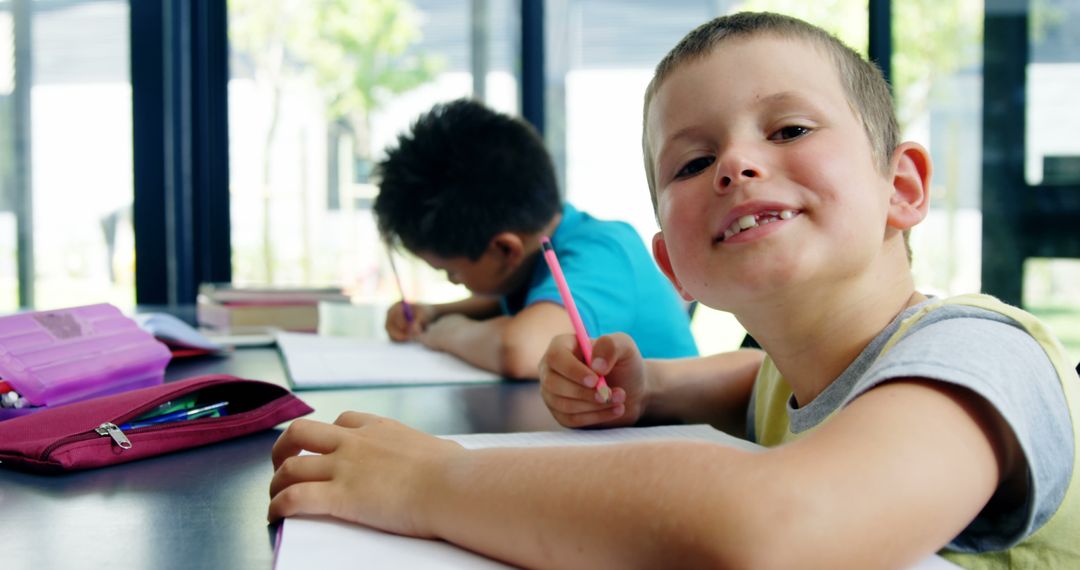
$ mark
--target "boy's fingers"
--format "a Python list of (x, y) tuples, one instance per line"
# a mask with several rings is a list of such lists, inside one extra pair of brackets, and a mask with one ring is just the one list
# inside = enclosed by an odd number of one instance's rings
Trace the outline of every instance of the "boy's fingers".
[(595, 392), (591, 392), (587, 398), (569, 398), (548, 394), (544, 396), (545, 400), (548, 404), (550, 409), (555, 410), (564, 415), (574, 415), (601, 410), (614, 408), (615, 404), (600, 404), (592, 397)]
[(361, 412), (347, 411), (339, 415), (333, 424), (338, 426), (350, 428), (357, 428), (383, 420), (380, 416)]
[(408, 338), (413, 338), (423, 333), (425, 329), (425, 325), (418, 319), (414, 319), (412, 323), (409, 326), (407, 334)]
[(553, 338), (543, 359), (550, 372), (557, 374), (576, 382), (583, 383), (586, 378), (595, 375), (584, 363), (574, 335), (560, 335)]
[(385, 329), (392, 340), (397, 341), (407, 340), (409, 337), (409, 327), (401, 311), (396, 311), (392, 308), (387, 314), (385, 325)]
[[(566, 377), (549, 366), (548, 359), (544, 358), (540, 363), (539, 369), (540, 383), (543, 392), (548, 392), (560, 396), (581, 399), (588, 399), (592, 388), (580, 378), (576, 379)], [(578, 362), (578, 374), (595, 377), (591, 370)]]
[(612, 392), (610, 400), (610, 404), (620, 404), (625, 403), (627, 397), (627, 393), (624, 389), (620, 387), (612, 388)]
[(310, 515), (329, 514), (337, 502), (332, 496), (330, 483), (321, 482), (306, 482), (294, 484), (283, 489), (272, 498), (268, 510), (268, 521), (273, 522), (286, 517), (298, 515)]
[(620, 419), (625, 413), (625, 405), (619, 404), (612, 407), (598, 410), (573, 414), (562, 414), (558, 419), (559, 423), (567, 427), (579, 427), (594, 426)]
[(592, 355), (592, 368), (597, 374), (604, 375), (609, 373), (617, 362), (636, 355), (636, 347), (632, 339), (624, 333), (613, 333), (599, 337), (594, 343)]
[(301, 419), (293, 421), (275, 443), (272, 450), (272, 460), (274, 469), (278, 470), (286, 458), (298, 455), (301, 451), (306, 450), (314, 453), (325, 454), (335, 451), (340, 441), (341, 435), (337, 427), (317, 421)]
[(284, 489), (292, 485), (305, 482), (327, 481), (331, 479), (334, 471), (334, 460), (331, 456), (323, 455), (301, 455), (286, 458), (273, 476), (270, 487), (270, 497), (272, 498)]

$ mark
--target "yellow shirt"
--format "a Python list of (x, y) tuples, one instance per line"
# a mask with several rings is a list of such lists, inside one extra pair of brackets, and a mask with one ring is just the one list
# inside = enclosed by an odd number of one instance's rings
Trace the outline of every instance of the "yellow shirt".
[[(1075, 452), (1080, 436), (1080, 383), (1072, 363), (1066, 360), (1063, 348), (1046, 326), (1030, 314), (985, 295), (965, 295), (946, 299), (935, 299), (923, 304), (911, 315), (903, 319), (896, 330), (889, 336), (877, 357), (884, 355), (927, 314), (946, 305), (958, 305), (976, 307), (1003, 315), (1014, 321), (1036, 340), (1048, 356), (1058, 376), (1072, 423), (1074, 450), (1072, 461), (1072, 475), (1057, 511), (1040, 527), (1017, 544), (1005, 550), (979, 553), (965, 553), (943, 550), (939, 554), (957, 564), (969, 568), (1080, 568), (1080, 492), (1077, 475), (1080, 470), (1080, 453)], [(786, 406), (793, 393), (768, 356), (763, 363), (754, 386), (753, 415), (753, 429), (757, 442), (765, 446), (775, 446), (804, 436), (813, 429), (793, 433)]]

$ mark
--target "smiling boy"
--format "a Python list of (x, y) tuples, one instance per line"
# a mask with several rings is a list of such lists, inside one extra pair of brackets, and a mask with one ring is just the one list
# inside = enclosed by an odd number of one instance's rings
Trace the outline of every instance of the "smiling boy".
[[(571, 449), (495, 449), (468, 451), (372, 416), (345, 413), (334, 426), (297, 420), (275, 445), (270, 517), (323, 512), (399, 533), (441, 538), (525, 567), (904, 567), (936, 552), (968, 567), (1076, 567), (1080, 560), (1075, 538), (1080, 518), (1080, 492), (1075, 480), (1076, 405), (1080, 383), (1052, 336), (1030, 315), (981, 295), (931, 300), (914, 289), (904, 234), (926, 215), (931, 167), (927, 151), (913, 142), (898, 143), (888, 90), (878, 71), (824, 31), (783, 15), (745, 13), (716, 19), (689, 33), (659, 65), (646, 95), (643, 143), (649, 181), (661, 230), (653, 242), (657, 261), (684, 296), (733, 313), (768, 353), (741, 352), (675, 361), (644, 360), (629, 337), (614, 333), (594, 343), (592, 369), (582, 363), (572, 335), (555, 338), (541, 365), (541, 388), (551, 412), (565, 426), (617, 426), (659, 417), (724, 424), (745, 420), (749, 437), (770, 449), (757, 453), (686, 441)], [(614, 389), (613, 403), (597, 403), (593, 387), (601, 374)], [(318, 461), (294, 456), (302, 448), (325, 454)]]

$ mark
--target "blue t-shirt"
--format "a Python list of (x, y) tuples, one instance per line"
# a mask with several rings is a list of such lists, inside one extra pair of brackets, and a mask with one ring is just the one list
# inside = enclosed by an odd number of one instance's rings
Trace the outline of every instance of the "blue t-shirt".
[[(685, 306), (668, 280), (662, 275), (634, 229), (624, 222), (598, 220), (565, 203), (560, 223), (551, 238), (555, 250), (585, 327), (592, 338), (618, 331), (631, 335), (645, 358), (673, 358), (697, 356), (698, 352), (689, 327), (689, 317)], [(522, 308), (541, 301), (563, 304), (552, 276), (542, 256), (538, 256), (523, 304), (517, 307), (510, 306), (507, 299), (503, 298), (503, 308), (509, 314), (515, 314)]]

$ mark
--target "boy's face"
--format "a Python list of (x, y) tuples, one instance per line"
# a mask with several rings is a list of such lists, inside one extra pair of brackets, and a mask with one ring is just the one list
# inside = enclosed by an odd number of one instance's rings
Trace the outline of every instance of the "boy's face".
[(495, 250), (489, 248), (481, 257), (474, 261), (465, 256), (445, 258), (428, 252), (417, 252), (417, 256), (437, 270), (446, 272), (448, 280), (456, 285), (462, 285), (474, 293), (482, 295), (499, 295), (507, 293), (503, 290), (506, 277), (504, 270), (504, 265)]
[(883, 250), (892, 183), (877, 170), (864, 128), (849, 104), (832, 61), (809, 42), (764, 36), (724, 41), (710, 55), (677, 68), (661, 85), (650, 104), (647, 127), (656, 179), (657, 209), (662, 231), (657, 258), (686, 294), (714, 307), (733, 310), (743, 301), (810, 285), (826, 287), (857, 275)]

